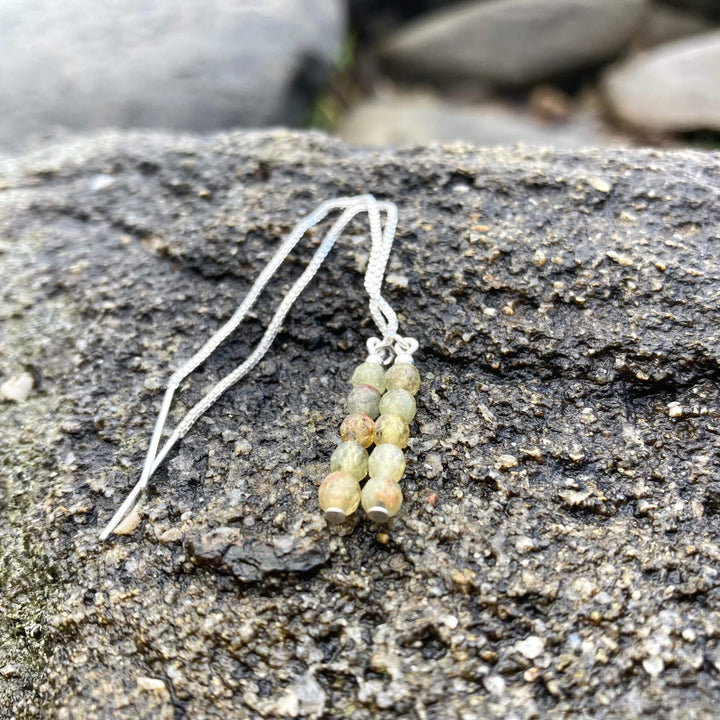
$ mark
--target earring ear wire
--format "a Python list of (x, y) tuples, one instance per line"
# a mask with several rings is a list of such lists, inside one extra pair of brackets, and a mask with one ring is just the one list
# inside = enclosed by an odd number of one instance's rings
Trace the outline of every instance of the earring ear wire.
[[(368, 216), (371, 244), (364, 285), (369, 297), (369, 311), (382, 336), (368, 340), (369, 357), (365, 364), (380, 366), (398, 362), (399, 357), (410, 358), (419, 345), (412, 338), (399, 338), (397, 315), (381, 294), (382, 284), (397, 225), (397, 209), (393, 202), (376, 200), (371, 194), (333, 199), (325, 202), (300, 221), (286, 238), (251, 287), (246, 297), (230, 319), (188, 360), (171, 375), (162, 401), (140, 477), (100, 535), (101, 540), (106, 540), (133, 506), (139, 495), (172, 449), (202, 415), (231, 387), (240, 380), (264, 357), (282, 326), (284, 319), (301, 293), (317, 272), (343, 231), (355, 216), (364, 212)], [(261, 340), (244, 362), (220, 380), (185, 416), (161, 446), (163, 433), (174, 395), (183, 380), (202, 364), (241, 324), (271, 278), (308, 230), (326, 218), (330, 213), (339, 210), (341, 214), (328, 231), (304, 271), (281, 300)], [(329, 522), (339, 521), (338, 506), (323, 508)], [(382, 519), (378, 509), (371, 514), (371, 519)], [(327, 493), (321, 484), (321, 507)], [(351, 451), (345, 449), (343, 457), (348, 456)], [(382, 405), (378, 396), (378, 411)], [(344, 518), (348, 515), (340, 507)]]

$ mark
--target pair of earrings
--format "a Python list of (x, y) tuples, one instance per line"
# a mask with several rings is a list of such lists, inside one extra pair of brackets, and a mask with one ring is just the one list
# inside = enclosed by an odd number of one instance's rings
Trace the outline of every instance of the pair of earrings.
[[(399, 336), (397, 315), (380, 293), (397, 225), (397, 208), (392, 202), (376, 200), (371, 194), (326, 201), (294, 227), (252, 285), (246, 297), (230, 319), (187, 361), (171, 375), (157, 418), (140, 478), (100, 535), (101, 540), (108, 538), (132, 507), (154, 473), (174, 446), (223, 393), (245, 376), (266, 354), (292, 305), (315, 275), (342, 232), (356, 215), (367, 214), (370, 232), (370, 251), (364, 281), (369, 300), (369, 311), (382, 336), (368, 340), (369, 357), (355, 371), (347, 404), (348, 415), (341, 426), (341, 443), (331, 457), (331, 474), (320, 484), (319, 499), (321, 508), (330, 524), (342, 522), (362, 503), (371, 521), (384, 522), (397, 513), (402, 502), (402, 493), (398, 483), (405, 469), (403, 450), (409, 438), (409, 425), (415, 414), (415, 395), (421, 382), (411, 356), (419, 348), (416, 340)], [(261, 340), (244, 362), (220, 380), (185, 416), (161, 446), (165, 425), (174, 394), (183, 380), (205, 361), (240, 325), (273, 275), (308, 230), (339, 209), (341, 214), (324, 237), (306, 268), (281, 300)], [(369, 473), (369, 478), (361, 489), (360, 484)], [(375, 446), (369, 455), (367, 450), (374, 442)]]
[[(355, 369), (352, 378), (353, 389), (349, 393), (346, 406), (348, 414), (344, 419), (340, 428), (341, 442), (330, 458), (331, 474), (326, 477), (319, 489), (319, 503), (328, 521), (333, 524), (341, 523), (362, 504), (369, 518), (376, 523), (384, 523), (399, 512), (403, 498), (399, 482), (405, 470), (405, 459), (403, 451), (409, 440), (409, 425), (416, 413), (415, 395), (420, 385), (419, 374), (413, 363), (412, 353), (417, 349), (417, 341), (410, 338), (398, 338), (393, 345), (384, 344), (376, 337), (369, 341), (370, 353), (365, 361)], [(388, 360), (394, 364), (386, 371), (383, 366)], [(369, 478), (361, 489), (360, 484), (369, 474)], [(385, 350), (385, 356), (380, 354), (379, 350)]]

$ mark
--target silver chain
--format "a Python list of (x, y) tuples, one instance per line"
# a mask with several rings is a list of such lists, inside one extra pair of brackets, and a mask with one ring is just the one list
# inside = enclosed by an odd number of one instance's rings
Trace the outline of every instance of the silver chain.
[[(397, 209), (393, 202), (376, 200), (371, 194), (327, 200), (298, 223), (286, 238), (253, 284), (244, 300), (229, 320), (187, 361), (171, 375), (156, 422), (140, 479), (100, 535), (101, 540), (106, 539), (118, 525), (169, 452), (203, 414), (219, 399), (222, 394), (246, 375), (265, 355), (281, 328), (287, 314), (298, 297), (313, 278), (343, 231), (354, 217), (362, 212), (368, 213), (371, 241), (371, 245), (364, 283), (369, 299), (370, 313), (382, 336), (382, 340), (374, 338), (378, 346), (389, 348), (390, 354), (401, 351), (411, 355), (417, 348), (417, 341), (412, 338), (401, 338), (398, 334), (398, 320), (396, 314), (381, 294), (382, 284), (397, 225)], [(335, 210), (343, 210), (342, 214), (333, 224), (304, 271), (280, 302), (261, 340), (244, 362), (224, 377), (186, 414), (158, 452), (163, 432), (174, 394), (181, 382), (203, 363), (241, 324), (271, 278), (308, 230), (319, 223)], [(381, 213), (385, 213), (385, 224), (382, 223)]]

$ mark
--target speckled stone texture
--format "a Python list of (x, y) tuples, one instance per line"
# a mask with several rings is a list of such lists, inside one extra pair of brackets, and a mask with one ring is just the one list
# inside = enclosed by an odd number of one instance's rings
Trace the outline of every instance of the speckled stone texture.
[[(0, 509), (0, 717), (100, 720), (282, 717), (419, 719), (715, 718), (720, 700), (720, 499), (719, 418), (720, 156), (687, 152), (478, 150), (467, 146), (374, 153), (351, 149), (318, 134), (228, 134), (204, 139), (144, 135), (106, 136), (3, 163), (0, 181), (0, 381), (29, 370), (36, 384), (26, 401), (0, 404), (2, 489)], [(423, 378), (403, 479), (404, 506), (394, 525), (380, 533), (363, 519), (330, 529), (316, 508), (316, 495), (335, 445), (351, 376), (373, 331), (361, 289), (367, 247), (364, 223), (356, 222), (298, 305), (265, 361), (203, 418), (159, 471), (142, 501), (134, 533), (100, 545), (98, 533), (138, 476), (166, 377), (232, 312), (285, 233), (323, 198), (370, 191), (398, 202), (401, 220), (386, 290), (406, 332), (421, 341), (417, 361)], [(260, 336), (275, 297), (302, 270), (318, 232), (277, 279), (252, 320), (183, 388), (171, 416), (174, 421), (223, 373), (240, 363)]]

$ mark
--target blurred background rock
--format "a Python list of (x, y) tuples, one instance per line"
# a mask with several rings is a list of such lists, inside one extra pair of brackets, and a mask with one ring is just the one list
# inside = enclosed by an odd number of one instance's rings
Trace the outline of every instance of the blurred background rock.
[(486, 145), (520, 142), (558, 147), (617, 144), (720, 146), (720, 3), (716, 0), (231, 0), (109, 0), (100, 4), (84, 0), (0, 0), (0, 151), (18, 153), (47, 138), (108, 128), (147, 128), (202, 132), (237, 127), (319, 127), (361, 145), (392, 145), (461, 140)]

